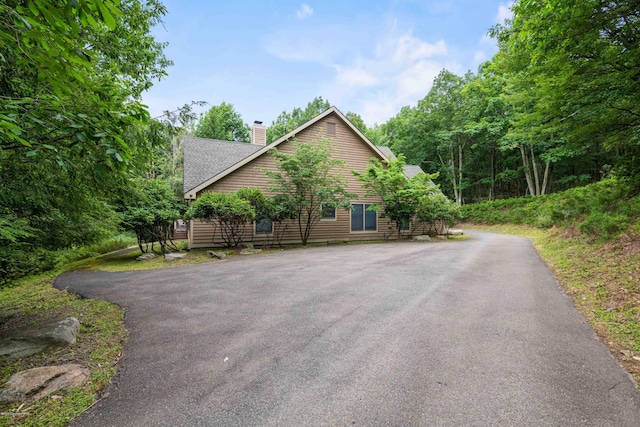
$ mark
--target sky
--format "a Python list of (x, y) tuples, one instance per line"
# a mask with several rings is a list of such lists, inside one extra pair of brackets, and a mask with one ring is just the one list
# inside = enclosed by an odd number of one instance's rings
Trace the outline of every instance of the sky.
[(470, 70), (476, 72), (479, 64), (490, 59), (497, 51), (496, 42), (487, 36), (488, 29), (510, 17), (509, 0), (468, 0), (312, 1), (238, 0), (234, 1), (202, 0), (163, 0), (169, 12), (153, 31), (157, 41), (169, 42), (164, 54), (174, 62), (167, 75), (142, 96), (153, 118), (193, 101), (206, 101), (209, 106), (195, 109), (202, 112), (223, 102), (230, 103), (248, 125), (258, 119), (268, 126), (282, 112), (304, 107), (317, 96), (321, 96), (344, 113), (351, 111), (360, 115), (367, 126), (384, 123), (407, 105), (413, 106), (428, 93), (434, 79), (443, 68), (460, 75)]

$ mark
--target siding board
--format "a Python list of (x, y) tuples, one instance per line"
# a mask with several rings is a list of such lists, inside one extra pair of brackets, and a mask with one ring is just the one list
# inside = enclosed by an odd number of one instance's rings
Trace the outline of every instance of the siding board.
[[(357, 195), (353, 198), (352, 203), (377, 203), (379, 199), (368, 196), (351, 171), (364, 172), (371, 158), (379, 156), (336, 114), (332, 113), (297, 134), (296, 139), (300, 144), (326, 138), (327, 122), (335, 123), (336, 136), (328, 138), (333, 141), (330, 149), (333, 157), (343, 161), (346, 165), (335, 173), (341, 173), (348, 181), (348, 191)], [(244, 187), (255, 187), (260, 189), (267, 195), (272, 195), (268, 190), (269, 185), (267, 177), (261, 169), (276, 171), (274, 158), (270, 153), (266, 153), (217, 181), (200, 192), (232, 192)], [(309, 242), (372, 240), (389, 238), (388, 219), (377, 217), (378, 227), (377, 231), (351, 232), (351, 222), (350, 211), (338, 209), (336, 221), (321, 221), (314, 227), (309, 238)], [(220, 246), (219, 229), (214, 243), (213, 227), (209, 224), (191, 220), (189, 228), (189, 235), (192, 248)], [(275, 241), (275, 237), (266, 237), (253, 234), (253, 224), (247, 224), (244, 236), (246, 241), (262, 244), (267, 240)], [(300, 243), (297, 223), (289, 226), (282, 239), (283, 243)], [(295, 148), (291, 141), (285, 141), (278, 146), (279, 151), (293, 153)]]

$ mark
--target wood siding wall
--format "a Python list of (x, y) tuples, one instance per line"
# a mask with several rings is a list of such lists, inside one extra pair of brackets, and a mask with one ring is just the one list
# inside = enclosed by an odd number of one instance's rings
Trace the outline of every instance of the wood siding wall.
[[(352, 170), (364, 172), (371, 158), (378, 156), (368, 145), (357, 136), (355, 132), (335, 114), (331, 114), (296, 135), (297, 142), (302, 143), (327, 138), (327, 123), (334, 123), (336, 128), (336, 136), (331, 138), (334, 142), (331, 149), (333, 157), (344, 161), (346, 165), (340, 172), (348, 181), (348, 191), (357, 195), (351, 203), (368, 203), (377, 202), (376, 198), (366, 196), (361, 184), (352, 174)], [(314, 227), (309, 238), (309, 242), (343, 241), (384, 239), (389, 237), (388, 220), (377, 217), (377, 231), (351, 232), (351, 213), (346, 210), (338, 210), (336, 220), (322, 220)], [(203, 192), (232, 192), (244, 187), (255, 187), (261, 189), (266, 195), (270, 194), (268, 190), (268, 179), (260, 168), (275, 170), (274, 157), (268, 153), (252, 161), (206, 188)], [(213, 229), (211, 224), (191, 220), (189, 234), (192, 248), (220, 246), (219, 229), (214, 242)], [(266, 239), (264, 235), (255, 235), (253, 226), (248, 225), (244, 234), (244, 240), (260, 244), (267, 240), (273, 241), (273, 237)], [(289, 226), (284, 236), (283, 243), (300, 243), (299, 231), (296, 223)], [(292, 153), (296, 147), (287, 140), (277, 147), (279, 151)]]

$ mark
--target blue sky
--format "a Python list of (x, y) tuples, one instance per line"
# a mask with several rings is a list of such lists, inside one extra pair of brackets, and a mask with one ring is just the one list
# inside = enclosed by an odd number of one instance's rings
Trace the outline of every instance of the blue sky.
[(281, 112), (304, 106), (317, 95), (327, 99), (344, 113), (352, 111), (361, 115), (367, 125), (385, 122), (400, 111), (402, 106), (415, 104), (426, 95), (435, 76), (444, 68), (459, 74), (476, 70), (480, 63), (491, 58), (497, 51), (495, 42), (486, 35), (488, 29), (509, 16), (509, 0), (357, 1), (249, 1), (164, 0), (168, 12), (163, 25), (154, 29), (156, 40), (170, 42), (164, 54), (176, 64), (168, 69), (168, 75), (142, 96), (153, 117), (192, 101), (205, 101), (211, 105), (217, 105), (224, 101), (233, 105), (247, 123), (260, 120), (269, 125)]

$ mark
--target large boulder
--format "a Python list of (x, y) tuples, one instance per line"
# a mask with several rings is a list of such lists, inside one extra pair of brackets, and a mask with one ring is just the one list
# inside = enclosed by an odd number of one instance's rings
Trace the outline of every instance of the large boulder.
[(52, 393), (61, 388), (69, 386), (80, 386), (90, 377), (90, 371), (80, 365), (72, 364), (59, 366), (50, 366), (26, 370), (13, 375), (0, 389), (0, 404), (25, 401), (36, 401)]
[(42, 351), (50, 345), (70, 345), (76, 343), (76, 337), (80, 328), (80, 322), (75, 318), (68, 318), (61, 321), (14, 330), (10, 335), (0, 339), (0, 358), (7, 358), (12, 359), (29, 356)]

